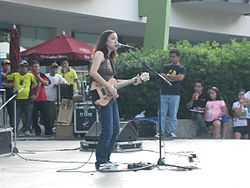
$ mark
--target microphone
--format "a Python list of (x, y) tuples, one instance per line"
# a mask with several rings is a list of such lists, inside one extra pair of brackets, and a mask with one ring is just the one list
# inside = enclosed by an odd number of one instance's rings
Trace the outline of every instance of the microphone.
[(118, 41), (117, 48), (126, 48), (137, 49), (135, 47), (125, 44), (119, 43)]

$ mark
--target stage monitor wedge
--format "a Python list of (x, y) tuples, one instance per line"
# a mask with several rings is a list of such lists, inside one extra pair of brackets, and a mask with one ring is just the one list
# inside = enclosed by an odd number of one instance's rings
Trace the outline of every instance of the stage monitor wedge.
[[(120, 142), (136, 141), (138, 136), (138, 133), (135, 127), (131, 124), (127, 122), (121, 122), (120, 125), (120, 133), (119, 133), (117, 141)], [(100, 123), (98, 123), (94, 122), (93, 124), (86, 135), (85, 136), (85, 140), (88, 141), (97, 141), (99, 138), (101, 131), (101, 127)]]

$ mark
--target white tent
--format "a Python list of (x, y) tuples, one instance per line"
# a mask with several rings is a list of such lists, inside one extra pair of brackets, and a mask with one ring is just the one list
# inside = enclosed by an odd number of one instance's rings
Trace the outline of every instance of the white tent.
[[(9, 54), (9, 46), (10, 46), (9, 42), (0, 42), (0, 59), (3, 59), (7, 58), (7, 54)], [(25, 51), (23, 50), (27, 50), (25, 48), (21, 47), (20, 48), (20, 52)]]

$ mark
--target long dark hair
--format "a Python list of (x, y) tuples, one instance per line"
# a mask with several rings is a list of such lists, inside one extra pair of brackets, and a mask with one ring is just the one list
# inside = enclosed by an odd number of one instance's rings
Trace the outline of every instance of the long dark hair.
[(116, 51), (112, 51), (110, 55), (110, 57), (108, 57), (108, 49), (106, 44), (109, 36), (113, 33), (117, 33), (115, 31), (111, 30), (107, 30), (102, 33), (101, 34), (99, 37), (97, 42), (95, 51), (102, 51), (104, 53), (104, 57), (107, 58), (111, 58), (111, 59), (114, 63), (114, 59), (116, 55)]
[(213, 86), (214, 87), (211, 87), (208, 91), (209, 100), (211, 100), (210, 95), (210, 91), (213, 90), (216, 94), (216, 100), (223, 100), (221, 98), (219, 89), (217, 87)]

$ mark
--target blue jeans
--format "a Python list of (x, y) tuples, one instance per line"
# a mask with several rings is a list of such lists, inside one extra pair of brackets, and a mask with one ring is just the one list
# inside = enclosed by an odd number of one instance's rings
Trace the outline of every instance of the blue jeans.
[(112, 152), (116, 139), (119, 133), (120, 127), (119, 118), (119, 114), (118, 105), (116, 100), (112, 100), (108, 105), (99, 109), (100, 118), (100, 122), (102, 127), (101, 134), (99, 138), (99, 141), (96, 148), (96, 166), (97, 166), (110, 160), (110, 156)]
[(160, 121), (161, 125), (162, 135), (167, 135), (171, 133), (172, 133), (176, 134), (177, 124), (177, 115), (179, 107), (180, 100), (180, 96), (178, 95), (161, 95), (160, 99), (160, 103), (161, 117)]
[(19, 124), (21, 119), (23, 118), (23, 129), (22, 127), (23, 132), (27, 131), (31, 131), (32, 127), (32, 120), (33, 102), (29, 99), (17, 99), (16, 102), (16, 123), (17, 129), (18, 131)]
[(208, 132), (207, 126), (204, 118), (204, 114), (202, 113), (192, 112), (192, 116), (191, 114), (192, 120), (193, 122), (197, 129), (196, 128), (197, 132), (196, 130), (196, 136), (200, 136), (204, 134), (207, 134)]

